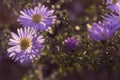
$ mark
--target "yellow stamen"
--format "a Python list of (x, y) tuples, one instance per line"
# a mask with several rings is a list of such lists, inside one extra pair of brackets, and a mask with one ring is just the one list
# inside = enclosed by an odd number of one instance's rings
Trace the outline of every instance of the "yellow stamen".
[(36, 14), (32, 16), (32, 21), (36, 23), (38, 23), (43, 20), (42, 16), (40, 14)]
[(20, 45), (21, 49), (25, 49), (24, 50), (28, 48), (29, 46), (30, 48), (30, 43), (31, 43), (29, 39), (27, 38), (23, 38), (22, 40), (21, 38)]

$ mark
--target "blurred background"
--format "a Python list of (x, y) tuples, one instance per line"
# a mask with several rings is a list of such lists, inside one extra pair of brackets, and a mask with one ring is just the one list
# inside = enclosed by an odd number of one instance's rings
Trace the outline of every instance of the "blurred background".
[[(105, 43), (101, 42), (97, 42), (90, 40), (88, 36), (87, 25), (92, 24), (92, 23), (102, 19), (102, 17), (106, 11), (105, 9), (104, 0), (51, 0), (0, 0), (0, 80), (120, 80), (120, 52), (119, 54), (120, 48), (120, 40), (119, 36), (120, 32), (118, 31), (114, 36), (114, 37)], [(25, 65), (20, 64), (11, 59), (6, 56), (7, 50), (9, 48), (8, 44), (7, 44), (10, 37), (10, 32), (16, 32), (16, 29), (22, 27), (17, 21), (17, 19), (20, 13), (20, 10), (24, 10), (22, 9), (27, 8), (33, 7), (39, 5), (37, 4), (41, 4), (46, 6), (50, 9), (54, 9), (55, 11), (54, 15), (57, 15), (57, 19), (55, 25), (51, 25), (51, 28), (47, 31), (49, 32), (41, 32), (45, 37), (46, 38), (45, 49), (42, 51), (44, 55), (40, 55), (40, 60), (36, 61), (33, 63)], [(72, 50), (69, 49), (65, 46), (64, 41), (66, 38), (74, 36), (78, 41), (79, 45), (76, 49)]]

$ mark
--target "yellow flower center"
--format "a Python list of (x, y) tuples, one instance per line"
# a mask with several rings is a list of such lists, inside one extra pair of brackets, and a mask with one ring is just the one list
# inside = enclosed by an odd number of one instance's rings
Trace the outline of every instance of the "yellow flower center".
[(119, 1), (117, 0), (112, 0), (112, 3), (115, 4)]
[(43, 20), (42, 16), (40, 14), (36, 14), (32, 16), (32, 21), (36, 23), (38, 23)]
[(29, 39), (27, 38), (23, 38), (22, 40), (21, 38), (20, 45), (21, 49), (25, 50), (26, 49), (29, 47), (30, 47), (30, 43), (31, 43)]

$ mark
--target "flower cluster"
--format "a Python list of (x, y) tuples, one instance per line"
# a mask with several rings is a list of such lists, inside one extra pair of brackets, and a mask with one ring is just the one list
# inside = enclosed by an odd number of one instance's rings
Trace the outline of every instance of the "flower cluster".
[[(50, 25), (54, 24), (55, 22), (56, 17), (54, 14), (53, 16), (54, 10), (50, 10), (46, 7), (44, 5), (42, 6), (37, 6), (33, 8), (23, 9), (25, 10), (20, 11), (20, 14), (17, 20), (24, 28), (17, 29), (17, 34), (12, 32), (11, 33), (11, 37), (13, 37), (9, 40), (9, 44), (11, 47), (7, 50), (8, 52), (8, 56), (15, 60), (16, 61), (20, 61), (21, 63), (28, 62), (33, 62), (33, 61), (38, 59), (39, 58), (39, 54), (41, 54), (41, 49), (45, 48), (44, 47), (44, 45), (43, 45), (45, 41), (44, 37), (38, 32), (41, 31), (46, 31)], [(88, 27), (89, 35), (92, 40), (97, 40), (104, 41), (110, 39), (119, 28), (120, 30), (120, 0), (106, 0), (106, 8), (110, 10), (110, 15), (107, 14), (104, 18), (104, 21), (102, 22), (93, 23), (91, 27)], [(68, 48), (72, 50), (76, 48), (78, 46), (78, 42), (74, 37), (70, 37), (64, 40), (65, 44)], [(114, 14), (115, 13), (117, 14)]]
[(42, 6), (38, 6), (33, 9), (32, 8), (28, 9), (24, 9), (24, 10), (19, 12), (21, 13), (18, 19), (18, 21), (25, 27), (23, 28), (17, 29), (17, 32), (18, 34), (11, 32), (11, 37), (13, 38), (9, 39), (9, 43), (7, 43), (11, 46), (8, 50), (7, 49), (8, 53), (7, 55), (16, 61), (20, 61), (18, 62), (23, 63), (33, 62), (33, 61), (38, 59), (39, 58), (39, 54), (41, 54), (41, 51), (40, 50), (44, 48), (43, 42), (44, 43), (45, 41), (44, 36), (43, 38), (42, 34), (39, 34), (39, 30), (45, 30), (47, 29), (49, 25), (53, 24), (55, 21), (56, 16), (53, 15), (54, 10), (49, 10), (44, 5)]
[[(109, 10), (111, 11), (109, 16), (108, 14), (104, 17), (104, 21), (103, 22), (93, 23), (92, 27), (88, 27), (88, 30), (90, 34), (89, 34), (91, 39), (93, 40), (97, 40), (104, 41), (111, 38), (118, 29), (120, 29), (120, 0), (108, 0), (106, 1), (107, 9), (111, 9)], [(117, 14), (114, 14), (115, 13)]]

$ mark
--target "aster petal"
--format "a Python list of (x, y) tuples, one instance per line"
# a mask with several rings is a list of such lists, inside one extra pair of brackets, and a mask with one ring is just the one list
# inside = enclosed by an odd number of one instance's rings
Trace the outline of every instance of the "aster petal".
[(29, 13), (29, 10), (25, 9), (24, 10), (23, 9), (24, 13), (28, 15), (29, 17), (32, 16), (32, 12), (31, 8)]
[(40, 12), (44, 11), (45, 6), (43, 6), (45, 5), (41, 6)]
[(20, 31), (20, 29), (17, 29), (18, 34), (20, 38), (22, 37)]
[(39, 13), (36, 11), (38, 10), (36, 6), (34, 9), (35, 14)]
[(44, 43), (45, 39), (38, 39), (36, 40), (40, 43)]
[(45, 23), (44, 22), (40, 22), (38, 25), (37, 23), (35, 27), (40, 28), (38, 29), (45, 30), (47, 28)]
[(23, 18), (21, 18), (20, 17), (19, 22), (22, 22), (20, 23), (26, 27), (34, 27), (35, 25), (34, 21), (33, 23), (32, 20), (27, 19)]
[(33, 9), (28, 9), (30, 10), (27, 9), (28, 14), (31, 16), (33, 16), (34, 12), (35, 13)]
[(16, 36), (16, 34), (12, 32), (11, 34), (12, 36), (15, 40), (19, 40), (21, 38), (19, 38), (17, 34)]
[(54, 10), (51, 10), (47, 12), (47, 15), (52, 15), (54, 12)]
[(11, 53), (10, 53), (9, 57), (15, 57), (15, 54), (17, 53), (13, 52)]
[(24, 18), (30, 20), (32, 20), (32, 18), (27, 16), (20, 15), (19, 19), (17, 20), (19, 21), (20, 18)]
[(20, 47), (17, 45), (18, 46), (14, 46), (8, 49), (7, 51), (10, 52), (15, 52), (13, 51), (19, 52), (20, 51)]
[(14, 46), (18, 45), (18, 43), (12, 42), (7, 43), (12, 46)]
[(23, 30), (22, 29), (21, 27), (20, 31), (21, 37), (25, 37), (24, 34)]
[(10, 41), (15, 43), (19, 43), (19, 41), (18, 40), (10, 39)]
[(23, 12), (25, 11), (20, 11), (20, 12), (23, 16), (30, 17), (28, 15)]

